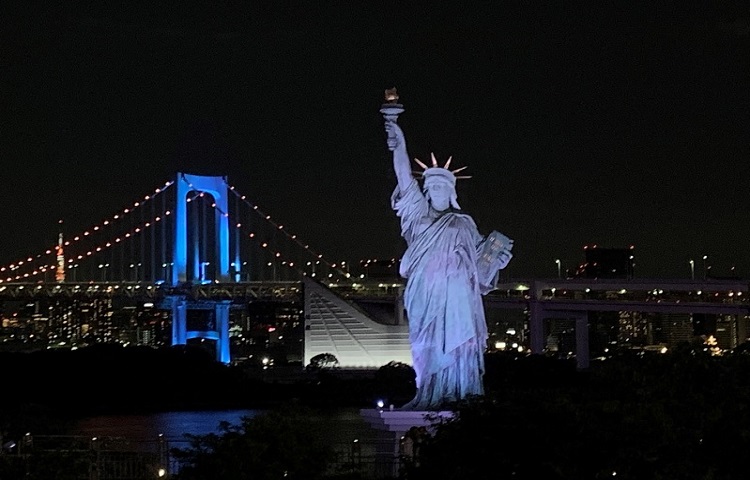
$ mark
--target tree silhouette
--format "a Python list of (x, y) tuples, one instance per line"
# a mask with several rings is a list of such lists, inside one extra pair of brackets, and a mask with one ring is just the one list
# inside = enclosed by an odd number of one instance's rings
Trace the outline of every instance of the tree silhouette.
[(309, 371), (315, 371), (323, 369), (337, 368), (339, 366), (339, 362), (335, 355), (328, 353), (322, 353), (312, 357), (309, 364), (305, 367)]
[(240, 425), (231, 425), (226, 422), (220, 423), (220, 434), (188, 435), (191, 447), (184, 449), (173, 449), (172, 454), (183, 466), (174, 478), (178, 480), (238, 480), (293, 479), (315, 480), (325, 475), (329, 462), (333, 460), (333, 450), (329, 445), (321, 441), (311, 420), (310, 410), (296, 402), (290, 402), (256, 417), (243, 417)]

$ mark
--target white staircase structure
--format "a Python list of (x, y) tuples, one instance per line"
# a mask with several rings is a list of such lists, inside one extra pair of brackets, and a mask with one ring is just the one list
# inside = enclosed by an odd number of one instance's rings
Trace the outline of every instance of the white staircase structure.
[(376, 369), (393, 361), (412, 365), (412, 359), (407, 324), (393, 325), (385, 325), (374, 321), (361, 311), (326, 287), (305, 276), (303, 281), (305, 326), (304, 352), (303, 361), (305, 366), (309, 365), (311, 358), (324, 353), (334, 354), (341, 368), (353, 368)]

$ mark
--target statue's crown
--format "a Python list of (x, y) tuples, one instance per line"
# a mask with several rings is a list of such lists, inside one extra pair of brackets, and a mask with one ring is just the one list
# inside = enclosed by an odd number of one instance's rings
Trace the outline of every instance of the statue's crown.
[(448, 170), (453, 157), (449, 157), (444, 166), (440, 167), (434, 154), (435, 153), (431, 153), (431, 158), (432, 166), (430, 167), (416, 158), (414, 159), (416, 163), (422, 167), (423, 172), (413, 172), (426, 180), (429, 178), (439, 178), (444, 179), (455, 186), (457, 180), (471, 178), (471, 176), (456, 176), (455, 174), (467, 168), (466, 166), (453, 170)]

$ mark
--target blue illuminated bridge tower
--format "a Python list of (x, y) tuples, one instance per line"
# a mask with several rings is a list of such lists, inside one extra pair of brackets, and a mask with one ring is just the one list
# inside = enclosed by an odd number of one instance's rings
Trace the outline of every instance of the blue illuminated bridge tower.
[[(205, 176), (182, 173), (178, 173), (176, 181), (176, 198), (171, 282), (173, 286), (188, 283), (196, 284), (205, 282), (206, 259), (201, 254), (206, 247), (200, 240), (206, 240), (215, 250), (213, 257), (216, 263), (215, 276), (219, 282), (230, 282), (229, 239), (229, 220), (223, 212), (228, 212), (228, 197), (229, 191), (225, 176)], [(188, 339), (200, 338), (216, 341), (217, 360), (223, 363), (230, 363), (229, 316), (231, 300), (190, 301), (185, 295), (169, 295), (166, 300), (171, 307), (172, 319), (172, 345), (185, 345)], [(188, 202), (191, 194), (207, 193), (213, 197), (216, 207), (214, 215), (214, 225), (204, 229), (213, 233), (214, 239), (206, 239), (196, 234), (189, 242)], [(190, 310), (198, 310), (209, 317), (202, 330), (189, 330), (187, 319)]]
[(229, 191), (226, 176), (204, 176), (178, 173), (176, 181), (176, 190), (177, 200), (175, 208), (173, 258), (172, 285), (188, 282), (188, 261), (192, 266), (190, 279), (191, 283), (198, 283), (204, 279), (202, 264), (200, 238), (196, 238), (192, 244), (192, 249), (188, 253), (188, 195), (194, 192), (212, 194), (216, 206), (214, 216), (215, 246), (216, 250), (215, 255), (217, 265), (216, 278), (221, 282), (230, 282), (229, 265), (229, 218), (221, 212), (228, 212), (228, 197)]

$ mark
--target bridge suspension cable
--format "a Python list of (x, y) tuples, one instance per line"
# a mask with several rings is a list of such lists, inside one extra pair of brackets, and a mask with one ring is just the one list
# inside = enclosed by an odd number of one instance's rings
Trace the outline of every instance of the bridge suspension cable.
[[(157, 282), (166, 281), (172, 278), (174, 238), (174, 210), (178, 199), (164, 195), (176, 182), (172, 180), (117, 213), (76, 235), (69, 236), (63, 241), (66, 282), (96, 281)], [(209, 280), (216, 267), (211, 265), (213, 244), (210, 238), (215, 238), (218, 226), (209, 217), (224, 216), (232, 223), (231, 246), (233, 280), (297, 280), (306, 275), (329, 281), (348, 279), (349, 275), (342, 265), (329, 261), (248, 200), (224, 179), (224, 183), (235, 201), (227, 204), (227, 211), (222, 211), (206, 192), (194, 190), (184, 201), (194, 206), (188, 208), (194, 244), (199, 251), (201, 279)], [(57, 251), (56, 246), (0, 267), (0, 283), (37, 281), (46, 282), (55, 277)], [(242, 212), (245, 207), (254, 213)]]
[[(0, 266), (0, 283), (27, 280), (55, 270), (55, 257), (57, 244), (43, 252), (32, 255), (4, 266)], [(174, 181), (168, 181), (161, 187), (156, 188), (153, 193), (147, 195), (112, 216), (74, 236), (63, 243), (64, 248), (67, 249), (99, 235), (123, 222), (124, 218), (132, 218), (132, 214), (137, 210), (143, 211), (142, 207), (166, 191), (173, 185)], [(96, 252), (111, 246), (106, 242), (103, 247), (97, 247)], [(85, 256), (92, 256), (95, 250), (90, 250)], [(66, 255), (69, 264), (71, 255)], [(116, 242), (122, 241), (119, 238)]]

